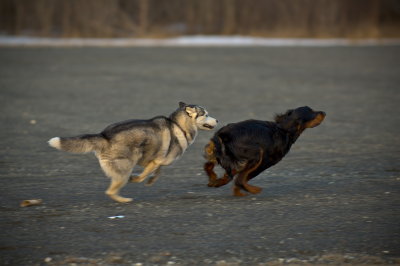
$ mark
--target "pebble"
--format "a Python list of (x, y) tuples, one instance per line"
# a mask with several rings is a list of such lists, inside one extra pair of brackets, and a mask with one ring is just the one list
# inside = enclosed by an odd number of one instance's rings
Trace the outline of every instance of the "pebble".
[(115, 264), (120, 264), (124, 262), (122, 261), (124, 261), (122, 257), (118, 256), (112, 256), (109, 258), (109, 262)]
[(217, 261), (215, 265), (218, 266), (223, 266), (227, 265), (227, 262), (224, 260), (221, 260)]
[(173, 254), (171, 252), (165, 251), (167, 252), (162, 252), (161, 255), (166, 256), (170, 256)]
[(118, 219), (116, 218), (121, 219), (125, 217), (126, 216), (122, 215), (119, 215), (115, 216), (111, 216), (107, 218), (112, 219)]

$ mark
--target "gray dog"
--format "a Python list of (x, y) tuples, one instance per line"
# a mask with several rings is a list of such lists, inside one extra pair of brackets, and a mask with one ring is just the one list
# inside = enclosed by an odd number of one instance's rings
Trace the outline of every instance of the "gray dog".
[[(161, 166), (169, 165), (183, 154), (190, 144), (192, 144), (197, 134), (198, 129), (209, 130), (214, 128), (218, 121), (213, 118), (208, 116), (208, 112), (203, 107), (196, 105), (190, 105), (180, 102), (179, 108), (168, 117), (162, 116), (158, 116), (148, 120), (129, 120), (113, 124), (104, 129), (101, 133), (95, 134), (87, 134), (74, 137), (56, 137), (49, 140), (49, 145), (57, 149), (74, 153), (83, 153), (94, 152), (100, 163), (101, 168), (107, 176), (111, 178), (111, 183), (106, 192), (113, 200), (124, 203), (132, 201), (132, 198), (126, 198), (119, 195), (120, 189), (130, 180), (133, 182), (143, 182), (150, 174), (155, 173), (146, 184), (151, 185), (157, 180), (160, 173)], [(131, 177), (132, 170), (137, 164), (145, 168), (139, 176)]]

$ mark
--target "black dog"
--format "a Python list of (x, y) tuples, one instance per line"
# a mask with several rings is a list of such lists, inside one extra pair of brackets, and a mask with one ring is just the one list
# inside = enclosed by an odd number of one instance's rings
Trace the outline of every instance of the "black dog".
[[(261, 192), (261, 188), (246, 183), (263, 171), (279, 162), (288, 152), (292, 145), (306, 128), (312, 128), (317, 126), (325, 119), (325, 113), (320, 111), (314, 111), (310, 108), (306, 106), (292, 110), (288, 110), (285, 114), (277, 115), (274, 122), (255, 120), (248, 120), (236, 123), (232, 123), (225, 126), (219, 130), (205, 147), (205, 157), (209, 161), (205, 163), (204, 168), (209, 178), (208, 187), (219, 187), (228, 183), (237, 175), (233, 189), (234, 196), (242, 196), (247, 195), (239, 190), (242, 190), (255, 194)], [(226, 172), (222, 178), (218, 178), (213, 169), (216, 164), (222, 165)]]

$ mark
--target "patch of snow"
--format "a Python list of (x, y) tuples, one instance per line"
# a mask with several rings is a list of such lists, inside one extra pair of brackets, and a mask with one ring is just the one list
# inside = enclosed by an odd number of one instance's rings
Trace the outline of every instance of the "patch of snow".
[(115, 38), (111, 39), (99, 38), (48, 38), (26, 37), (0, 36), (0, 46), (69, 46), (112, 47), (151, 46), (170, 46), (172, 47), (208, 46), (239, 47), (254, 46), (271, 46), (275, 47), (290, 46), (309, 46), (313, 47), (334, 46), (364, 46), (387, 45), (400, 45), (400, 39), (362, 39), (358, 40), (344, 39), (293, 39), (249, 37), (239, 36), (208, 36), (199, 35), (195, 36), (185, 36), (173, 38), (159, 39), (133, 38)]

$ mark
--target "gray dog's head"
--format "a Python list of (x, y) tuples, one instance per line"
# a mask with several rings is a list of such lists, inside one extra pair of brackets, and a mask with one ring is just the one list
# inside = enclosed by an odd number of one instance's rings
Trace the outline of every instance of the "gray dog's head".
[(206, 130), (210, 130), (214, 128), (217, 125), (218, 121), (214, 118), (209, 116), (207, 110), (203, 107), (196, 105), (189, 105), (182, 102), (179, 102), (179, 107), (184, 110), (188, 115), (190, 117), (195, 120), (196, 125), (199, 129)]

